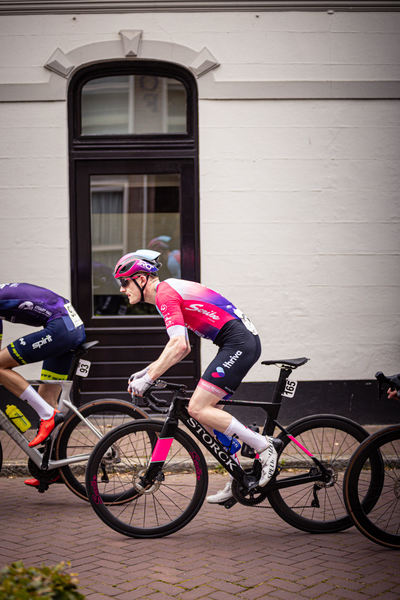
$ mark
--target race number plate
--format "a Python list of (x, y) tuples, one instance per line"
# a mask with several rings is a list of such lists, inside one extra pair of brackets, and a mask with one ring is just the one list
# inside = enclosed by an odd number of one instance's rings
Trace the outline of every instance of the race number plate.
[(289, 398), (293, 398), (294, 397), (297, 385), (297, 382), (291, 379), (287, 379), (286, 382), (284, 393), (282, 395)]
[(82, 360), (79, 360), (78, 367), (77, 365), (76, 375), (83, 377), (87, 377), (89, 373), (91, 362)]

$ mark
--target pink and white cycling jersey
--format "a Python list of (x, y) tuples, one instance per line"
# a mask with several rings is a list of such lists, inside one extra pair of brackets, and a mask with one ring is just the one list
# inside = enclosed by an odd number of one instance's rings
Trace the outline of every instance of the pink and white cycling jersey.
[(156, 304), (157, 308), (164, 319), (167, 331), (170, 337), (177, 335), (185, 335), (185, 328), (189, 329), (199, 336), (207, 339), (214, 340), (225, 323), (234, 319), (243, 319), (244, 315), (236, 307), (220, 294), (198, 283), (194, 282), (171, 278), (159, 283), (156, 292)]

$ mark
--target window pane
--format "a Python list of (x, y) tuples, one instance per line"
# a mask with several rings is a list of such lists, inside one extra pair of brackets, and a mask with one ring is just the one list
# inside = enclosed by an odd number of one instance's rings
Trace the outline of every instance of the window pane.
[(158, 314), (155, 308), (148, 304), (128, 305), (126, 296), (119, 292), (119, 286), (113, 277), (113, 270), (120, 257), (127, 253), (143, 248), (149, 248), (161, 252), (160, 260), (163, 264), (159, 274), (161, 280), (171, 277), (180, 278), (180, 178), (178, 174), (145, 174), (141, 175), (111, 176), (91, 176), (91, 214), (93, 311), (94, 316), (109, 315), (131, 315)]
[(154, 134), (186, 133), (186, 94), (184, 86), (178, 80), (149, 75), (133, 76), (125, 75), (99, 78), (91, 80), (82, 87), (82, 117), (81, 130), (83, 135)]

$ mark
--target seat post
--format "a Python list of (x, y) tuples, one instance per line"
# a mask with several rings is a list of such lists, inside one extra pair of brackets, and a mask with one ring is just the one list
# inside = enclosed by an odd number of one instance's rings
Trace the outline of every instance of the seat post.
[(281, 367), (280, 371), (279, 378), (276, 385), (272, 401), (272, 403), (281, 403), (281, 397), (285, 389), (286, 383), (286, 379), (292, 374), (292, 369), (285, 367)]

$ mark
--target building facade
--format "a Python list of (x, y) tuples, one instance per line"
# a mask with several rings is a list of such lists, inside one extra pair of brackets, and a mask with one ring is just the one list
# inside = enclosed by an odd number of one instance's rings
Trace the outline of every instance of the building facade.
[[(1, 282), (24, 281), (47, 287), (71, 299), (84, 320), (89, 338), (101, 341), (91, 357), (95, 368), (82, 386), (82, 397), (126, 397), (126, 377), (156, 357), (167, 339), (160, 316), (142, 308), (130, 313), (109, 278), (109, 270), (121, 254), (144, 246), (162, 249), (166, 278), (171, 275), (196, 280), (221, 292), (253, 320), (263, 342), (262, 359), (310, 357), (310, 362), (297, 373), (309, 411), (345, 413), (356, 416), (377, 393), (371, 381), (378, 369), (390, 374), (400, 371), (399, 294), (400, 2), (268, 2), (105, 2), (0, 2), (0, 122), (2, 134), (1, 177)], [(167, 374), (192, 386), (217, 349), (193, 336), (193, 356)], [(261, 383), (276, 380), (277, 371), (259, 364), (250, 371), (242, 391), (251, 396), (267, 389)], [(24, 334), (26, 327), (5, 324), (4, 344)], [(373, 408), (389, 423), (392, 406)], [(25, 376), (38, 377), (39, 367), (24, 367)]]

